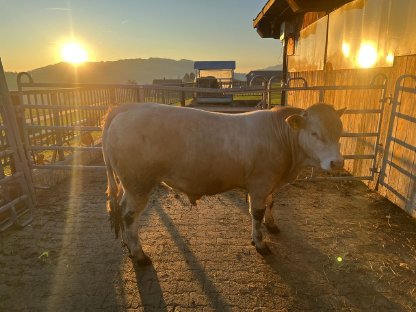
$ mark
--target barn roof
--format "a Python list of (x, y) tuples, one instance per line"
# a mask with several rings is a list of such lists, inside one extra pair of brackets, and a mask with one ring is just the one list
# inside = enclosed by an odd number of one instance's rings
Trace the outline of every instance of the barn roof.
[(234, 70), (236, 68), (236, 64), (235, 61), (195, 61), (194, 64), (194, 69), (203, 70), (213, 70), (230, 69)]
[(344, 4), (353, 1), (351, 0), (269, 0), (264, 6), (253, 21), (253, 27), (257, 29), (257, 31), (262, 38), (279, 38), (280, 34), (280, 27), (283, 22), (291, 19), (300, 14), (308, 12), (328, 12)]

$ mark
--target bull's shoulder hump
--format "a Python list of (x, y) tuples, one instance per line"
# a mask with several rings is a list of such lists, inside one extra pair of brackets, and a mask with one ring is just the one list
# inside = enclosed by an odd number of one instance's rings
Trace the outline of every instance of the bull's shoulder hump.
[(297, 107), (286, 106), (284, 107), (276, 107), (272, 108), (272, 111), (276, 113), (277, 113), (277, 115), (283, 118), (286, 118), (291, 115), (298, 114), (300, 114), (305, 110)]
[(129, 104), (124, 104), (117, 107), (112, 108), (108, 111), (106, 116), (104, 118), (104, 122), (103, 129), (104, 131), (108, 130), (109, 127), (113, 120), (118, 116), (124, 115), (125, 113), (132, 114), (139, 112), (143, 110), (156, 109), (161, 109), (161, 107), (166, 106), (168, 105), (166, 105), (154, 103), (127, 103)]

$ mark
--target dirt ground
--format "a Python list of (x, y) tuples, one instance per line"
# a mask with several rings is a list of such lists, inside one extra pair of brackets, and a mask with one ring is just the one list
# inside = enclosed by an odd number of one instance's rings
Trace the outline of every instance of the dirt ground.
[(259, 255), (250, 243), (251, 220), (243, 192), (237, 190), (202, 199), (196, 207), (192, 207), (183, 196), (179, 196), (163, 187), (156, 189), (142, 218), (141, 238), (145, 249), (153, 260), (153, 265), (145, 268), (135, 267), (110, 230), (105, 209), (105, 173), (87, 173), (77, 175), (40, 195), (33, 223), (25, 228), (9, 230), (0, 234), (0, 311), (204, 311), (416, 311), (416, 222), (397, 207), (367, 189), (362, 183), (298, 182), (283, 188), (275, 196), (275, 212), (281, 232), (276, 235), (265, 235), (273, 254), (267, 256)]

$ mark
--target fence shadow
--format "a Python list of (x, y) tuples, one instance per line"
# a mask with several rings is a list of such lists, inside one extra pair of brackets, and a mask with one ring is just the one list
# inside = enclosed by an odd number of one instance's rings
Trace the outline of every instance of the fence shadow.
[(231, 306), (225, 301), (220, 292), (209, 278), (207, 275), (203, 266), (193, 252), (192, 252), (187, 243), (182, 237), (177, 228), (175, 227), (174, 222), (168, 214), (164, 210), (160, 201), (157, 200), (152, 208), (154, 209), (176, 245), (180, 251), (181, 250), (186, 262), (192, 273), (194, 280), (204, 287), (204, 294), (206, 295), (211, 307), (224, 311), (231, 311)]

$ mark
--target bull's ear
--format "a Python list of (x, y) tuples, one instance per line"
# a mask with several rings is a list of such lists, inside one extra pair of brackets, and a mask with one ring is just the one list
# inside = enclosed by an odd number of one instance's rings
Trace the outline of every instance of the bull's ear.
[(348, 107), (344, 107), (344, 108), (337, 110), (336, 109), (337, 114), (341, 117), (344, 113), (347, 108)]
[(303, 116), (295, 114), (296, 115), (292, 115), (286, 118), (285, 121), (293, 130), (297, 130), (301, 129), (304, 125), (305, 123), (305, 119)]

